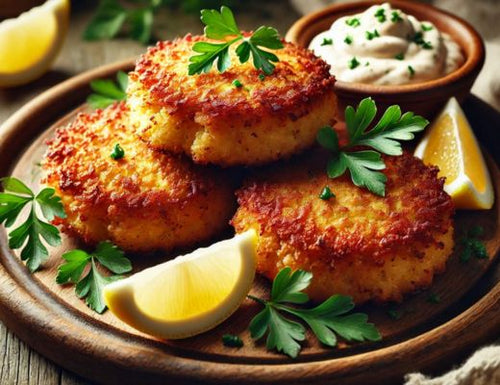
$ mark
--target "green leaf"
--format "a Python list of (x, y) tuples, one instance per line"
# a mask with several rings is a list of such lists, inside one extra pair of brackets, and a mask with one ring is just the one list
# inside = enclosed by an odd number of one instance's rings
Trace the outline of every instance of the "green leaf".
[(66, 214), (63, 206), (59, 197), (55, 195), (55, 190), (52, 188), (45, 188), (41, 191), (40, 191), (36, 197), (36, 200), (40, 207), (44, 216), (48, 221), (52, 221), (56, 217), (62, 218), (66, 218)]
[(278, 57), (274, 54), (270, 52), (262, 50), (255, 45), (250, 42), (246, 42), (250, 47), (250, 52), (252, 56), (253, 62), (255, 68), (260, 69), (267, 75), (271, 75), (273, 73), (275, 66), (271, 63), (279, 61)]
[(121, 91), (123, 91), (125, 94), (128, 86), (128, 74), (121, 70), (117, 72), (116, 77), (118, 85)]
[(18, 179), (14, 177), (5, 177), (0, 179), (1, 183), (2, 186), (5, 192), (9, 192), (8, 191), (20, 194), (27, 195), (32, 198), (34, 195), (31, 189)]
[(285, 267), (278, 273), (273, 282), (271, 293), (271, 302), (280, 303), (286, 302), (299, 304), (307, 302), (309, 300), (308, 295), (300, 291), (309, 286), (312, 278), (312, 274), (303, 270), (297, 270), (292, 273), (291, 267)]
[(116, 100), (111, 98), (102, 96), (97, 94), (91, 94), (86, 100), (87, 104), (93, 109), (97, 109), (100, 108), (102, 109), (116, 102)]
[(9, 247), (14, 250), (23, 247), (21, 254), (21, 259), (27, 263), (28, 269), (32, 272), (38, 270), (43, 263), (48, 259), (48, 250), (41, 241), (40, 236), (49, 244), (56, 247), (61, 241), (58, 229), (55, 227), (38, 219), (32, 206), (29, 216), (25, 222), (9, 233)]
[(127, 17), (127, 13), (117, 0), (101, 0), (100, 4), (94, 16), (83, 33), (83, 39), (91, 41), (114, 38), (116, 36), (122, 27)]
[(316, 139), (321, 146), (329, 150), (334, 153), (337, 153), (339, 149), (339, 145), (338, 138), (337, 134), (333, 128), (328, 126), (322, 128), (318, 131)]
[(189, 60), (191, 63), (188, 67), (188, 73), (191, 75), (202, 73), (208, 73), (212, 67), (213, 63), (218, 60), (217, 66), (219, 71), (222, 72), (228, 68), (230, 64), (230, 60), (228, 54), (228, 48), (231, 43), (222, 43), (220, 44), (216, 43), (198, 42), (193, 45), (193, 51), (200, 53), (200, 55), (195, 55), (190, 57)]
[(91, 81), (90, 86), (92, 90), (101, 95), (112, 99), (119, 100), (125, 100), (126, 96), (125, 92), (118, 87), (113, 80), (107, 79), (99, 79), (97, 80)]
[(85, 301), (88, 307), (100, 314), (106, 310), (106, 307), (102, 293), (104, 286), (121, 278), (120, 276), (114, 276), (106, 277), (100, 274), (93, 260), (91, 260), (91, 268), (87, 275), (76, 284), (75, 291), (79, 298), (85, 298)]
[[(188, 67), (188, 71), (189, 75), (205, 73), (209, 72), (216, 60), (219, 72), (223, 72), (230, 66), (229, 47), (239, 41), (243, 41), (236, 48), (236, 53), (241, 63), (247, 62), (251, 56), (255, 68), (262, 70), (265, 74), (270, 75), (275, 69), (274, 63), (279, 61), (278, 57), (274, 54), (261, 48), (276, 49), (282, 48), (283, 44), (276, 29), (264, 26), (259, 27), (250, 37), (244, 37), (237, 25), (232, 12), (228, 7), (223, 6), (220, 11), (203, 9), (201, 12), (201, 19), (205, 26), (205, 35), (209, 38), (223, 41), (223, 43), (197, 42), (193, 45), (193, 50), (200, 55), (194, 55), (189, 58), (190, 63)], [(225, 41), (229, 35), (235, 37), (230, 41)]]
[(153, 8), (144, 8), (142, 9), (136, 9), (129, 12), (127, 16), (127, 19), (130, 25), (130, 37), (144, 44), (150, 43), (151, 38), (153, 23)]
[(370, 98), (364, 98), (359, 104), (355, 111), (351, 106), (346, 107), (345, 117), (347, 128), (349, 134), (350, 140), (350, 144), (353, 145), (357, 142), (358, 137), (360, 137), (373, 120), (377, 112), (377, 109), (374, 101)]
[(58, 267), (58, 273), (55, 281), (59, 284), (63, 284), (68, 282), (77, 283), (80, 279), (83, 272), (87, 264), (90, 260), (90, 255), (85, 252), (86, 251), (76, 249), (65, 253), (61, 256), (66, 262)]
[(351, 297), (339, 295), (334, 295), (321, 304), (311, 309), (300, 309), (285, 305), (284, 302), (303, 303), (304, 298), (296, 295), (308, 286), (312, 277), (311, 273), (299, 270), (292, 273), (290, 268), (286, 267), (279, 271), (274, 280), (272, 287), (271, 300), (267, 301), (249, 295), (248, 297), (260, 304), (264, 305), (264, 309), (251, 320), (249, 327), (252, 339), (260, 340), (268, 331), (267, 344), (268, 349), (275, 349), (288, 355), (293, 358), (297, 356), (301, 348), (297, 341), (305, 340), (305, 329), (301, 324), (286, 318), (279, 312), (286, 312), (304, 321), (323, 344), (333, 347), (337, 344), (337, 334), (349, 341), (377, 341), (381, 339), (380, 334), (373, 324), (367, 322), (368, 317), (361, 313), (347, 314), (355, 307)]
[(328, 177), (333, 179), (338, 177), (344, 174), (347, 169), (347, 163), (344, 158), (345, 157), (337, 156), (330, 160), (329, 161), (327, 165), (327, 173)]
[(383, 173), (373, 170), (380, 170), (385, 169), (385, 165), (381, 158), (380, 154), (374, 151), (361, 151), (357, 152), (341, 152), (340, 157), (345, 163), (350, 172), (353, 183), (359, 187), (365, 187), (370, 191), (379, 196), (385, 196), (385, 182), (387, 181), (387, 177)]
[(126, 89), (128, 85), (128, 75), (122, 71), (119, 71), (116, 75), (117, 83), (109, 79), (98, 79), (91, 82), (90, 85), (91, 89), (97, 93), (91, 93), (86, 101), (92, 109), (100, 108), (104, 108), (112, 104), (117, 101), (126, 100)]
[(335, 295), (313, 309), (300, 309), (280, 307), (283, 310), (298, 317), (306, 322), (319, 340), (324, 344), (328, 346), (335, 346), (337, 342), (336, 333), (348, 341), (363, 341), (367, 340), (374, 341), (379, 341), (381, 337), (374, 325), (367, 322), (368, 317), (364, 314), (358, 313), (344, 315), (354, 308), (354, 304), (349, 296)]
[(266, 305), (265, 309), (258, 314), (252, 320), (249, 326), (252, 338), (257, 340), (263, 337), (267, 330), (269, 332), (266, 342), (267, 349), (271, 350), (275, 349), (279, 352), (282, 352), (293, 358), (297, 356), (302, 347), (295, 341), (303, 341), (305, 338), (305, 329), (301, 324), (287, 319), (279, 314), (272, 306)]
[(28, 203), (32, 201), (32, 198), (19, 196), (6, 193), (0, 193), (0, 224), (4, 223), (6, 228), (11, 227), (23, 209)]
[(201, 20), (205, 25), (204, 32), (206, 37), (217, 40), (223, 40), (227, 36), (235, 36), (233, 35), (241, 36), (241, 32), (237, 25), (232, 12), (228, 7), (222, 6), (219, 13), (217, 10), (209, 10), (207, 9), (201, 10)]
[(414, 139), (414, 133), (422, 131), (430, 123), (425, 119), (410, 112), (405, 114), (400, 118), (401, 113), (398, 106), (390, 106), (377, 125), (370, 131), (363, 135), (357, 140), (356, 145), (369, 146), (382, 153), (389, 155), (402, 155), (402, 146), (398, 141), (404, 140), (406, 141)]
[(121, 274), (129, 272), (132, 270), (132, 266), (130, 260), (124, 257), (124, 252), (115, 245), (108, 241), (98, 243), (96, 250), (93, 254), (100, 264), (101, 264), (111, 271), (116, 274)]
[(249, 40), (251, 44), (256, 46), (260, 46), (271, 49), (279, 49), (283, 48), (283, 44), (280, 38), (279, 33), (275, 28), (265, 26), (261, 26), (253, 33)]

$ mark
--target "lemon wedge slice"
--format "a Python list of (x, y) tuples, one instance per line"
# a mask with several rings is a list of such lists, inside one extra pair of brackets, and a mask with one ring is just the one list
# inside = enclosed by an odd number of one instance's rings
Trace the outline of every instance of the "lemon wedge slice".
[(254, 230), (250, 230), (231, 239), (216, 243), (207, 248), (200, 248), (189, 254), (139, 272), (125, 279), (111, 283), (105, 287), (103, 292), (105, 301), (109, 309), (119, 318), (136, 329), (160, 338), (171, 339), (186, 338), (206, 331), (218, 325), (236, 311), (250, 290), (255, 275), (256, 263), (256, 246), (257, 238)]
[(48, 0), (43, 4), (28, 11), (13, 19), (4, 20), (0, 24), (0, 87), (6, 87), (15, 86), (27, 83), (39, 77), (48, 70), (50, 66), (57, 56), (64, 40), (68, 28), (70, 4), (68, 0)]
[(422, 159), (424, 163), (438, 166), (440, 170), (439, 176), (446, 177), (444, 189), (451, 197), (458, 209), (490, 209), (494, 202), (494, 194), (490, 176), (476, 138), (464, 113), (456, 99), (451, 98), (430, 128), (427, 134), (416, 148), (414, 155)]

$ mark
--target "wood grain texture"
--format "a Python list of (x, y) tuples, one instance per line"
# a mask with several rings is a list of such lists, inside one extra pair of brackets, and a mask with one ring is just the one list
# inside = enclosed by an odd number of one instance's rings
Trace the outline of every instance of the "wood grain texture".
[[(78, 1), (72, 1), (72, 9), (70, 29), (63, 48), (51, 71), (38, 80), (28, 85), (16, 88), (0, 90), (0, 124), (26, 103), (50, 87), (79, 73), (114, 61), (138, 55), (144, 51), (145, 47), (133, 41), (124, 39), (91, 43), (86, 42), (81, 39), (82, 32), (98, 2), (94, 0)], [(22, 385), (29, 384), (52, 385), (89, 385), (89, 382), (55, 365), (22, 342), (0, 322), (0, 385)], [(257, 6), (249, 2), (241, 7), (242, 14), (237, 15), (239, 23), (246, 29), (251, 29), (264, 22), (277, 27), (283, 34), (299, 16), (285, 0), (276, 0), (272, 2), (259, 2)], [(158, 39), (169, 39), (189, 32), (198, 33), (202, 32), (202, 26), (197, 15), (187, 15), (181, 12), (171, 12), (163, 10), (155, 16), (155, 29), (158, 33)], [(44, 365), (57, 374), (57, 380), (52, 374), (40, 375), (32, 369), (32, 380), (28, 376), (28, 367), (40, 368)], [(14, 15), (10, 6), (4, 15)]]
[[(427, 303), (428, 291), (410, 297), (397, 309), (405, 315), (396, 322), (386, 316), (387, 307), (367, 306), (363, 308), (380, 329), (385, 339), (380, 343), (345, 345), (333, 350), (323, 348), (310, 336), (299, 359), (293, 361), (281, 355), (266, 351), (262, 343), (253, 344), (246, 330), (249, 320), (259, 309), (248, 301), (225, 323), (208, 333), (181, 341), (157, 341), (130, 328), (107, 313), (101, 316), (90, 311), (73, 293), (73, 288), (56, 285), (53, 281), (60, 254), (65, 250), (77, 246), (72, 239), (65, 238), (62, 246), (51, 251), (52, 256), (43, 270), (32, 276), (7, 248), (5, 230), (0, 233), (0, 313), (7, 326), (37, 350), (67, 368), (87, 377), (111, 384), (162, 383), (167, 379), (180, 383), (229, 382), (235, 379), (242, 383), (300, 383), (302, 379), (308, 383), (327, 383), (340, 381), (344, 383), (377, 383), (382, 377), (386, 381), (399, 378), (408, 371), (431, 367), (439, 360), (450, 359), (494, 335), (499, 327), (500, 287), (497, 263), (490, 267), (494, 260), (474, 260), (466, 266), (459, 262), (457, 252), (450, 259), (446, 273), (437, 278), (432, 290), (442, 297), (442, 303), (435, 305)], [(131, 69), (132, 62), (128, 61), (97, 69), (81, 75), (53, 88), (21, 109), (4, 125), (0, 135), (0, 174), (12, 173), (36, 187), (38, 179), (36, 165), (44, 151), (44, 142), (56, 127), (74, 118), (74, 111), (56, 121), (65, 112), (80, 104), (87, 92), (90, 79), (111, 76), (119, 69)], [(496, 256), (500, 247), (499, 207), (498, 203), (492, 211), (458, 213), (456, 219), (457, 237), (473, 224), (482, 224), (486, 230), (485, 237), (489, 255)], [(240, 333), (246, 343), (238, 352), (222, 346), (220, 339), (224, 332)], [(257, 279), (253, 294), (267, 295), (268, 283)], [(134, 266), (138, 270), (159, 261), (150, 259), (145, 263), (135, 259)], [(494, 162), (490, 161), (493, 180), (500, 184), (500, 176)]]
[[(20, 106), (50, 85), (68, 77), (73, 73), (143, 51), (143, 47), (127, 41), (92, 44), (82, 43), (79, 36), (87, 13), (83, 12), (84, 17), (77, 21), (75, 29), (71, 31), (68, 42), (56, 66), (59, 70), (50, 73), (34, 85), (13, 91), (0, 91), (0, 122)], [(0, 383), (5, 385), (24, 384), (87, 384), (88, 382), (69, 373), (54, 365), (28, 347), (0, 325), (0, 350), (3, 354), (0, 369)], [(411, 356), (430, 369), (446, 370), (453, 362), (457, 363), (461, 355), (481, 343), (481, 338), (472, 340), (464, 319), (458, 319), (459, 325), (454, 334), (442, 339), (431, 333), (434, 342), (426, 346), (426, 341), (420, 341), (421, 353)], [(465, 106), (468, 117), (478, 115), (474, 127), (490, 152), (499, 161), (498, 140), (491, 140), (496, 137), (492, 121), (498, 121), (498, 115), (475, 98), (468, 100)], [(102, 375), (102, 367), (86, 370), (85, 365), (95, 364), (93, 345), (88, 343), (83, 345), (90, 355), (81, 357), (77, 355), (72, 357), (77, 366), (76, 370), (87, 376), (96, 376), (111, 383), (125, 383), (126, 378), (109, 373)], [(75, 322), (85, 326), (93, 322), (91, 318), (69, 316), (69, 323), (57, 323), (56, 319), (46, 320), (42, 316), (45, 309), (30, 301), (27, 305), (34, 310), (35, 316), (28, 321), (39, 321), (49, 333), (58, 333), (50, 327), (54, 322), (60, 328), (67, 326), (69, 331)], [(162, 30), (166, 31), (166, 38), (171, 37), (177, 31), (183, 33), (192, 30), (201, 29), (197, 20), (179, 14), (170, 22), (160, 20)], [(132, 337), (126, 340), (135, 347), (128, 356), (133, 365), (127, 365), (125, 361), (118, 362), (115, 369), (141, 376), (141, 383), (146, 383), (149, 377), (141, 373), (142, 351), (135, 344), (138, 340)], [(66, 341), (55, 341), (38, 337), (40, 329), (28, 325), (29, 337), (35, 341), (31, 344), (55, 360), (68, 359), (68, 355), (54, 354), (53, 349)], [(269, 24), (278, 25), (283, 32), (297, 16), (289, 10), (285, 1), (280, 1), (271, 6)], [(483, 280), (481, 284), (474, 287), (475, 295), (462, 305), (470, 306), (495, 284), (500, 281), (497, 264)], [(374, 372), (384, 366), (390, 371), (394, 363), (389, 359), (376, 365), (366, 359), (365, 366), (358, 375), (365, 375), (370, 371)], [(325, 368), (312, 367), (305, 372), (304, 382), (308, 382), (324, 374)], [(498, 318), (500, 308), (481, 303), (474, 310), (479, 318), (483, 311), (496, 313)], [(398, 384), (401, 380), (401, 374), (417, 368), (411, 363), (399, 368), (397, 372), (391, 373)], [(433, 349), (452, 360), (448, 365), (427, 353)], [(340, 365), (336, 367), (338, 383), (349, 374), (345, 366)], [(82, 99), (83, 95), (74, 95), (74, 99), (55, 106), (61, 111), (78, 99)], [(304, 367), (299, 365), (291, 369), (279, 364), (275, 367), (280, 370), (290, 371), (291, 376)], [(483, 338), (491, 341), (495, 336), (495, 332), (482, 328)], [(243, 21), (250, 26), (262, 15), (251, 14)], [(453, 352), (453, 338), (461, 338), (459, 350), (466, 349), (461, 352)], [(10, 328), (20, 334), (27, 333), (21, 325), (13, 324)], [(393, 354), (392, 359), (408, 359), (404, 350), (397, 354)], [(268, 375), (270, 382), (274, 382), (274, 372), (264, 371), (261, 375)], [(167, 362), (158, 362), (154, 369), (159, 371), (166, 366)], [(191, 369), (195, 375), (204, 368), (194, 364)], [(165, 353), (166, 348), (157, 348), (156, 353), (160, 356)], [(107, 339), (98, 334), (95, 338), (105, 344)], [(218, 363), (212, 370), (216, 373), (223, 368)], [(416, 336), (408, 341), (417, 344), (420, 337)], [(104, 329), (113, 336), (121, 335), (115, 331)], [(31, 123), (35, 126), (40, 123), (37, 116)], [(481, 327), (483, 321), (479, 320), (475, 327)], [(434, 323), (445, 322), (436, 317)], [(352, 377), (350, 381), (358, 381), (360, 377)], [(77, 340), (72, 343), (77, 346), (81, 341)], [(361, 358), (355, 355), (351, 362)], [(174, 366), (172, 370), (179, 370), (180, 366)], [(23, 135), (31, 135), (28, 129)], [(381, 380), (376, 374), (373, 380)], [(227, 381), (237, 378), (228, 376)], [(236, 355), (232, 350), (227, 354)], [(389, 383), (389, 379), (385, 378), (384, 383)], [(48, 110), (48, 115), (56, 110)], [(337, 358), (334, 352), (331, 359)], [(5, 315), (2, 307), (0, 314)], [(487, 318), (484, 322), (493, 322)], [(150, 348), (156, 348), (152, 342)], [(247, 381), (253, 377), (246, 376)], [(0, 285), (6, 283), (0, 280)], [(56, 301), (55, 306), (61, 305)]]

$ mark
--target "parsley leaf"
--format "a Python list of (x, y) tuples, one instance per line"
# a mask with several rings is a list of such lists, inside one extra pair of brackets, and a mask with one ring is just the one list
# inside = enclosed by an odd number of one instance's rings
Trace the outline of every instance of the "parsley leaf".
[(153, 16), (156, 9), (163, 3), (159, 0), (141, 1), (147, 3), (141, 7), (136, 6), (130, 9), (123, 7), (118, 0), (101, 0), (96, 12), (83, 33), (83, 38), (89, 41), (93, 41), (113, 38), (126, 28), (129, 36), (133, 39), (145, 44), (151, 41), (152, 28), (153, 24)]
[(16, 249), (22, 248), (20, 256), (22, 261), (26, 261), (27, 268), (32, 272), (38, 270), (43, 263), (48, 259), (48, 251), (43, 241), (52, 246), (56, 246), (61, 243), (61, 239), (58, 228), (40, 219), (37, 213), (39, 209), (42, 212), (43, 216), (47, 221), (52, 221), (55, 217), (64, 218), (66, 217), (60, 198), (55, 196), (55, 190), (51, 188), (44, 188), (36, 195), (22, 182), (18, 179), (10, 177), (0, 179), (4, 192), (0, 194), (0, 224), (4, 224), (6, 228), (13, 226), (16, 220), (26, 206), (30, 205), (29, 214), (23, 223), (9, 233), (9, 248)]
[(86, 100), (92, 109), (100, 108), (104, 108), (116, 101), (126, 100), (126, 89), (128, 85), (128, 76), (124, 71), (119, 71), (116, 75), (116, 84), (113, 80), (107, 79), (98, 79), (90, 82), (90, 87), (96, 93), (92, 93)]
[(283, 313), (291, 314), (306, 323), (321, 342), (327, 346), (334, 347), (337, 343), (337, 335), (348, 341), (377, 341), (382, 338), (374, 325), (367, 322), (367, 315), (359, 313), (348, 314), (354, 307), (352, 298), (340, 295), (334, 295), (321, 304), (311, 309), (300, 309), (286, 305), (286, 303), (303, 304), (309, 300), (308, 296), (301, 291), (308, 287), (312, 278), (312, 273), (301, 270), (293, 272), (287, 267), (279, 272), (275, 278), (271, 289), (271, 299), (267, 301), (251, 296), (250, 298), (263, 305), (264, 309), (251, 320), (249, 327), (253, 339), (257, 340), (262, 338), (267, 333), (266, 345), (269, 350), (275, 349), (293, 358), (297, 356), (302, 348), (299, 342), (305, 340), (305, 329), (302, 324), (285, 317)]
[[(278, 57), (274, 54), (261, 48), (274, 49), (272, 50), (283, 48), (283, 44), (281, 41), (277, 30), (271, 27), (261, 26), (249, 37), (245, 37), (237, 25), (232, 12), (228, 7), (222, 6), (220, 11), (206, 9), (201, 11), (201, 20), (205, 25), (204, 31), (207, 38), (225, 41), (222, 43), (200, 42), (196, 42), (191, 49), (199, 55), (194, 55), (189, 58), (190, 63), (188, 67), (188, 71), (189, 75), (205, 73), (210, 71), (216, 61), (218, 72), (224, 72), (231, 64), (229, 52), (229, 47), (235, 43), (240, 42), (236, 49), (236, 53), (239, 59), (240, 63), (245, 63), (252, 57), (254, 67), (261, 70), (267, 75), (272, 74), (275, 67), (274, 63), (279, 61)], [(234, 37), (227, 41), (228, 37)]]
[[(76, 283), (75, 292), (79, 298), (85, 298), (86, 303), (90, 308), (98, 313), (103, 313), (106, 309), (102, 294), (102, 289), (108, 284), (122, 278), (120, 275), (115, 275), (105, 276), (100, 273), (97, 267), (96, 262), (106, 268), (113, 273), (120, 274), (130, 272), (132, 268), (130, 261), (125, 257), (123, 252), (110, 242), (100, 242), (94, 252), (90, 254), (82, 250), (73, 250), (63, 254), (62, 257), (65, 261), (58, 269), (56, 280), (57, 284)], [(82, 275), (89, 264), (90, 268), (82, 279)]]
[[(348, 144), (339, 148), (337, 133), (330, 126), (322, 127), (318, 132), (317, 137), (319, 144), (332, 152), (332, 157), (327, 166), (327, 173), (330, 178), (335, 178), (344, 174), (346, 170), (350, 171), (352, 181), (356, 186), (365, 187), (370, 191), (380, 196), (385, 196), (385, 190), (386, 178), (384, 174), (378, 171), (385, 169), (385, 165), (381, 157), (381, 153), (388, 155), (395, 156), (402, 154), (402, 148), (399, 141), (413, 139), (415, 133), (423, 130), (429, 122), (422, 117), (409, 112), (402, 115), (400, 107), (396, 105), (390, 106), (384, 113), (374, 128), (368, 129), (376, 116), (377, 110), (375, 102), (370, 97), (362, 100), (355, 110), (351, 105), (345, 109), (345, 118), (349, 139)], [(370, 147), (374, 150), (361, 150), (353, 151), (353, 147)]]

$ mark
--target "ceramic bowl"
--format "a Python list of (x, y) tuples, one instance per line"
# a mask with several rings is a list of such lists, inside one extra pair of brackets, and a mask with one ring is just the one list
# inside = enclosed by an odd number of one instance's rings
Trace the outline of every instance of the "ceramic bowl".
[[(346, 105), (356, 105), (361, 99), (371, 96), (377, 103), (379, 111), (392, 104), (399, 104), (403, 110), (413, 111), (430, 119), (439, 111), (450, 97), (455, 96), (460, 102), (467, 96), (484, 63), (485, 55), (484, 43), (478, 32), (469, 24), (461, 18), (427, 4), (410, 1), (390, 0), (392, 6), (414, 16), (419, 20), (432, 22), (440, 31), (448, 34), (460, 45), (465, 58), (463, 65), (452, 73), (437, 79), (409, 85), (375, 85), (337, 81), (335, 87), (339, 102), (339, 106), (342, 112)], [(363, 1), (359, 2), (335, 4), (324, 9), (307, 15), (298, 20), (289, 30), (286, 35), (286, 40), (293, 42), (301, 46), (308, 47), (312, 38), (321, 32), (327, 30), (336, 19), (348, 15), (362, 12), (370, 6), (383, 3), (383, 1)]]

